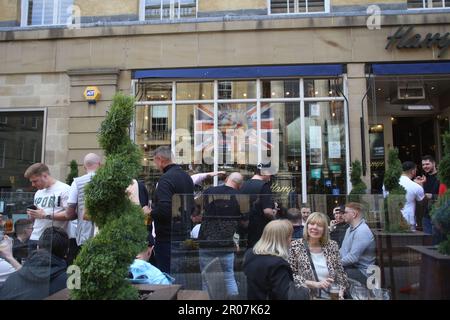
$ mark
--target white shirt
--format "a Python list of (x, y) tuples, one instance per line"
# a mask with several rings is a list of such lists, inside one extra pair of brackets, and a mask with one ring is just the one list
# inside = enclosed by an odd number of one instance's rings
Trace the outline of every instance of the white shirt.
[(315, 253), (311, 252), (311, 256), (319, 281), (325, 280), (329, 277), (329, 273), (328, 268), (326, 263), (326, 259), (323, 252), (319, 253)]
[(194, 185), (200, 185), (207, 177), (208, 179), (208, 173), (199, 173), (191, 176), (191, 178), (193, 182)]
[(421, 201), (425, 197), (423, 187), (413, 181), (409, 177), (402, 175), (399, 180), (399, 184), (405, 188), (406, 192), (406, 201), (405, 205), (401, 211), (403, 216), (409, 224), (414, 228), (416, 224), (415, 215), (416, 201)]
[(10, 264), (5, 260), (2, 258), (0, 258), (0, 284), (2, 284), (8, 277), (8, 276), (16, 271), (16, 269)]
[[(323, 252), (319, 253), (315, 253), (311, 252), (311, 258), (314, 264), (314, 268), (315, 268), (318, 279), (320, 281), (327, 279), (329, 276), (329, 271), (326, 263), (326, 259)], [(321, 297), (323, 298), (327, 298), (329, 297), (328, 293), (323, 290), (321, 292)]]
[[(65, 210), (67, 207), (68, 194), (70, 189), (70, 186), (66, 184), (59, 181), (56, 181), (53, 185), (46, 189), (38, 190), (34, 196), (34, 204), (39, 208), (43, 209), (46, 215), (50, 214), (51, 215)], [(67, 221), (57, 221), (45, 219), (35, 219), (33, 226), (33, 231), (30, 240), (38, 241), (40, 237), (44, 230), (48, 228), (53, 226), (60, 227), (67, 231)]]
[(190, 237), (193, 239), (197, 239), (199, 234), (201, 224), (198, 224), (194, 226), (191, 232)]

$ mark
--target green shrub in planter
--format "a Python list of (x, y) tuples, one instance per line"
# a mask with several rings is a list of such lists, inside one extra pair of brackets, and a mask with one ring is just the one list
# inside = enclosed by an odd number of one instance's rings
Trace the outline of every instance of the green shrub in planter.
[(398, 157), (398, 149), (390, 149), (388, 155), (388, 168), (385, 173), (384, 180), (384, 185), (386, 190), (389, 191), (389, 195), (385, 200), (385, 231), (392, 232), (406, 232), (410, 230), (408, 224), (403, 217), (400, 210), (403, 208), (406, 201), (405, 194), (406, 196), (406, 190), (399, 184), (399, 180), (402, 173), (402, 165)]
[(349, 195), (348, 200), (351, 202), (357, 202), (362, 203), (362, 195), (366, 193), (367, 187), (365, 183), (363, 182), (361, 178), (362, 170), (361, 162), (358, 160), (354, 160), (356, 161), (352, 162), (351, 177), (352, 189)]
[(447, 191), (444, 195), (440, 197), (438, 201), (433, 208), (431, 213), (432, 217), (433, 224), (437, 227), (440, 232), (444, 234), (445, 240), (440, 243), (438, 247), (439, 252), (446, 255), (450, 255), (450, 133), (448, 132), (443, 135), (444, 147), (444, 155), (439, 165), (439, 170), (438, 175), (440, 182), (444, 183), (447, 187)]
[(70, 163), (70, 171), (66, 179), (66, 183), (69, 185), (71, 185), (74, 179), (74, 178), (78, 177), (78, 165), (76, 161), (74, 160), (73, 159)]
[(99, 227), (100, 231), (96, 236), (85, 243), (74, 264), (81, 268), (81, 288), (71, 291), (71, 299), (138, 299), (138, 291), (127, 282), (128, 268), (137, 254), (146, 248), (146, 229), (141, 208), (130, 201), (125, 191), (131, 183), (133, 178), (138, 176), (141, 169), (141, 154), (138, 148), (129, 138), (128, 128), (133, 118), (134, 106), (134, 98), (117, 93), (114, 98), (111, 108), (101, 126), (99, 137), (99, 142), (105, 153), (105, 164), (97, 170), (96, 174), (85, 190), (85, 204), (92, 221)]

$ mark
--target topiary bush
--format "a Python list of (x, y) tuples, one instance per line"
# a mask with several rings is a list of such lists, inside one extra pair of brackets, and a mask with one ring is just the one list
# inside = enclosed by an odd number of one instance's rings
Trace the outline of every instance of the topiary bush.
[(362, 201), (362, 195), (367, 193), (366, 192), (367, 188), (366, 184), (362, 181), (361, 177), (362, 171), (362, 166), (360, 161), (356, 159), (353, 163), (352, 161), (351, 177), (352, 189), (348, 198), (350, 202), (357, 202), (361, 203)]
[(74, 178), (78, 177), (79, 172), (78, 171), (78, 165), (76, 161), (74, 160), (73, 159), (70, 163), (70, 171), (66, 179), (66, 183), (69, 185), (71, 185), (74, 179)]
[(439, 197), (438, 202), (434, 206), (431, 213), (433, 223), (439, 231), (444, 235), (444, 239), (438, 246), (438, 251), (443, 254), (450, 255), (450, 185), (450, 133), (446, 132), (443, 136), (444, 148), (444, 155), (439, 165), (439, 170), (438, 175), (440, 182), (445, 184), (447, 187), (447, 192), (443, 196)]
[(399, 180), (402, 173), (402, 165), (398, 157), (398, 149), (390, 149), (388, 155), (388, 168), (385, 173), (384, 180), (384, 187), (389, 193), (388, 197), (385, 200), (385, 231), (392, 232), (405, 232), (410, 230), (408, 223), (406, 222), (401, 213), (401, 209), (403, 208), (406, 201), (405, 194), (406, 196), (406, 190), (399, 184)]
[(81, 273), (81, 289), (71, 291), (71, 299), (138, 299), (138, 291), (126, 280), (128, 273), (128, 268), (137, 254), (145, 249), (147, 232), (141, 208), (130, 201), (125, 191), (141, 170), (141, 154), (138, 148), (129, 138), (128, 128), (133, 118), (134, 106), (134, 98), (118, 93), (114, 98), (111, 108), (101, 126), (99, 137), (100, 146), (104, 149), (105, 157), (105, 164), (98, 169), (92, 180), (85, 188), (85, 205), (92, 221), (98, 226), (100, 231), (96, 236), (85, 243), (74, 264), (80, 267)]

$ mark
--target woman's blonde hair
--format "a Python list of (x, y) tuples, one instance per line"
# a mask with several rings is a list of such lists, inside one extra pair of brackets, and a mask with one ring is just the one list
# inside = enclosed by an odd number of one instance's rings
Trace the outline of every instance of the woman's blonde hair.
[(283, 219), (284, 220), (275, 220), (268, 223), (265, 227), (262, 235), (260, 239), (253, 248), (253, 253), (259, 255), (269, 255), (278, 256), (283, 258), (287, 260), (289, 255), (290, 244), (293, 231), (293, 227), (291, 222), (287, 220)]
[(316, 224), (324, 228), (323, 234), (319, 240), (319, 241), (322, 247), (323, 246), (327, 244), (329, 240), (328, 218), (325, 214), (318, 212), (313, 212), (308, 218), (304, 227), (303, 232), (303, 237), (305, 241), (309, 242), (308, 227), (309, 224)]

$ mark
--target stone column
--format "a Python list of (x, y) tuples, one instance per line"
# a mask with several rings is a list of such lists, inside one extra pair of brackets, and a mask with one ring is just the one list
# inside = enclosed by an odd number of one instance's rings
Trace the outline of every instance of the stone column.
[[(358, 160), (363, 162), (362, 155), (362, 148), (365, 148), (365, 152), (366, 174), (362, 176), (362, 179), (366, 184), (370, 192), (371, 187), (370, 174), (370, 159), (369, 136), (368, 114), (367, 103), (367, 95), (365, 98), (364, 96), (367, 90), (367, 84), (365, 74), (365, 63), (352, 63), (347, 65), (348, 83), (349, 116), (349, 126), (351, 157), (351, 161)], [(364, 109), (364, 146), (362, 146), (361, 131), (360, 119), (362, 116), (362, 109)]]

